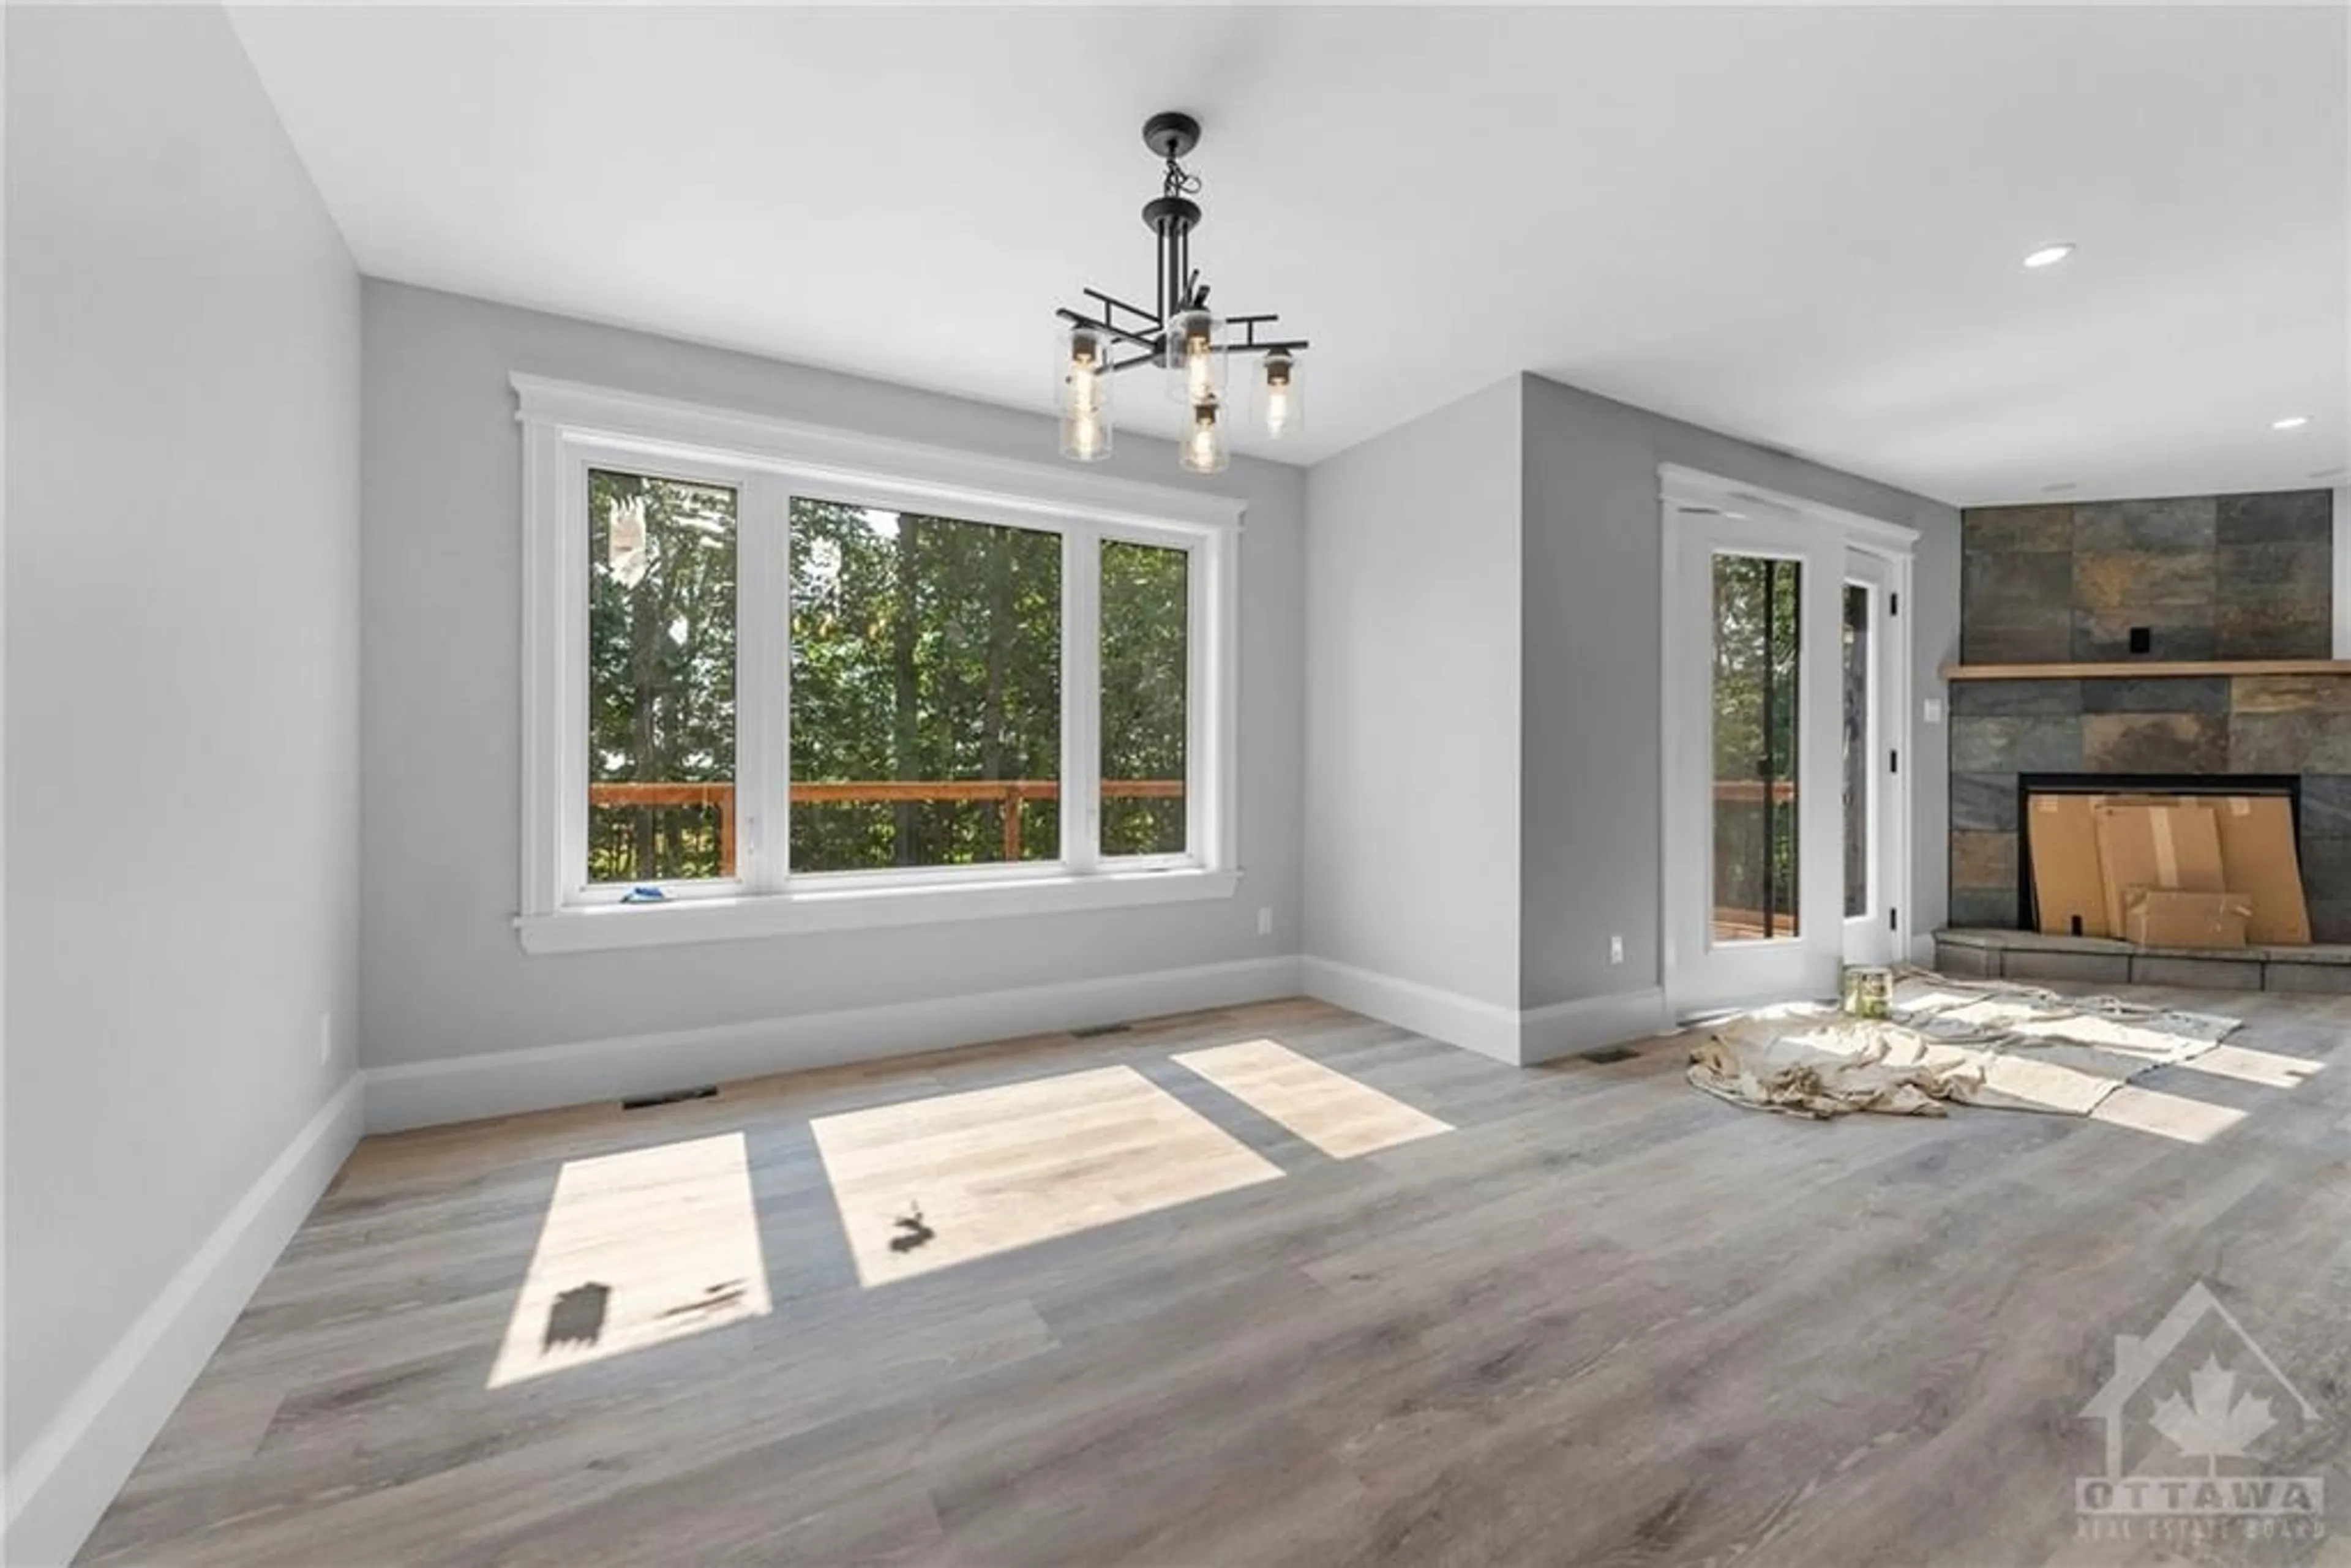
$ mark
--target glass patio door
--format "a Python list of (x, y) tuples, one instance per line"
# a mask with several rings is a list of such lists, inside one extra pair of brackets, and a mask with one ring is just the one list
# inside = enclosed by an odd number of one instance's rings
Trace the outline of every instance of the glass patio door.
[(1672, 566), (1667, 646), (1669, 687), (1667, 860), (1668, 1001), (1682, 1014), (1748, 1003), (1833, 994), (1844, 944), (1844, 812), (1840, 785), (1844, 540), (1821, 524), (1757, 504), (1733, 513), (1710, 506), (1667, 507)]

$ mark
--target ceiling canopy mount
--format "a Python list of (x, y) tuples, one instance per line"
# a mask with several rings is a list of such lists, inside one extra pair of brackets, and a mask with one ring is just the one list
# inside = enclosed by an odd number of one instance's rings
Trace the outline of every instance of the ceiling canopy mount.
[(1198, 120), (1187, 113), (1171, 110), (1154, 114), (1144, 124), (1143, 133), (1144, 143), (1155, 155), (1168, 161), (1179, 160), (1189, 154), (1200, 141), (1201, 130)]

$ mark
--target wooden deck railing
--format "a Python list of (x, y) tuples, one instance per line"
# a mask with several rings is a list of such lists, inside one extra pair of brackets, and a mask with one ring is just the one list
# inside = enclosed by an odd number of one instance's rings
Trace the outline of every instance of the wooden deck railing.
[[(943, 801), (1003, 804), (1002, 858), (1008, 862), (1021, 859), (1021, 802), (1059, 800), (1061, 785), (1058, 780), (879, 780), (793, 784), (790, 792), (793, 801), (832, 804), (883, 804)], [(590, 807), (709, 807), (717, 809), (722, 876), (732, 876), (736, 865), (734, 785), (726, 782), (591, 782), (589, 794)], [(1184, 779), (1103, 780), (1101, 787), (1105, 799), (1181, 799), (1186, 788)], [(1716, 780), (1713, 793), (1718, 803), (1761, 803), (1764, 790), (1761, 780)], [(1793, 781), (1774, 779), (1771, 789), (1775, 802), (1783, 804), (1795, 799)]]
[[(1716, 810), (1712, 830), (1715, 904), (1712, 932), (1717, 941), (1796, 936), (1797, 923), (1793, 910), (1775, 907), (1768, 922), (1761, 906), (1767, 891), (1765, 820), (1766, 781), (1760, 779), (1715, 779), (1711, 788)], [(1797, 792), (1793, 779), (1775, 779), (1769, 781), (1769, 800), (1786, 826), (1792, 830)], [(1783, 895), (1791, 890), (1783, 886), (1771, 892)], [(1775, 905), (1785, 900), (1773, 896)]]
[[(1714, 799), (1719, 803), (1760, 803), (1763, 798), (1763, 782), (1759, 779), (1717, 779), (1713, 785)], [(1782, 779), (1772, 780), (1771, 792), (1774, 803), (1783, 805), (1797, 799), (1794, 780)]]
[[(1022, 854), (1020, 804), (1029, 801), (1059, 801), (1061, 787), (1059, 780), (881, 780), (792, 784), (789, 796), (795, 803), (851, 804), (889, 804), (935, 801), (996, 803), (1002, 806), (1002, 859), (1017, 862)], [(733, 783), (646, 782), (591, 782), (588, 797), (591, 807), (711, 807), (718, 810), (721, 876), (733, 876), (737, 862)], [(1181, 799), (1186, 788), (1182, 779), (1102, 780), (1101, 789), (1105, 799)]]

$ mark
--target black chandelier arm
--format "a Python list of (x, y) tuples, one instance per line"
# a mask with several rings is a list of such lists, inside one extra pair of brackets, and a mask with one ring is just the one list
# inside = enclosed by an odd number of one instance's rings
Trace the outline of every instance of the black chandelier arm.
[(1068, 308), (1058, 308), (1056, 313), (1058, 317), (1075, 325), (1103, 332), (1156, 353), (1161, 340), (1155, 335), (1144, 335), (1119, 326), (1107, 319), (1094, 318)]
[[(1249, 344), (1220, 345), (1213, 351), (1228, 356), (1280, 351), (1292, 353), (1302, 351), (1311, 346), (1307, 340), (1299, 340)], [(1113, 374), (1143, 366), (1159, 364), (1162, 357), (1155, 345), (1128, 358), (1112, 360), (1104, 368), (1107, 372)]]
[[(1139, 358), (1112, 363), (1107, 368), (1113, 372), (1158, 359), (1164, 343), (1165, 331), (1139, 332), (1116, 324), (1105, 315), (1100, 319), (1066, 307), (1057, 308), (1057, 316), (1071, 324), (1101, 331), (1144, 350)], [(1308, 339), (1259, 340), (1255, 332), (1259, 324), (1278, 319), (1276, 313), (1228, 317), (1225, 325), (1243, 327), (1244, 340), (1216, 345), (1214, 351), (1228, 355), (1303, 351), (1311, 345)], [(1150, 320), (1146, 314), (1089, 287), (1081, 292)]]
[(1276, 350), (1293, 350), (1308, 347), (1306, 340), (1260, 340), (1258, 335), (1259, 326), (1279, 320), (1278, 313), (1237, 314), (1224, 319), (1228, 328), (1239, 328), (1243, 334), (1242, 341), (1228, 346), (1235, 351), (1264, 351)]
[(1155, 312), (1133, 305), (1127, 301), (1091, 287), (1081, 287), (1081, 292), (1089, 298), (1113, 310), (1123, 310), (1149, 324), (1155, 333), (1164, 325)]

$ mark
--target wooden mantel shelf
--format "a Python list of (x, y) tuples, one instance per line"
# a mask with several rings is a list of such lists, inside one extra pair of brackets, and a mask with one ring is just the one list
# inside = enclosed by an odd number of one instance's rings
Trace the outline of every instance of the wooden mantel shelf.
[(2210, 660), (2202, 661), (2120, 661), (2116, 662), (1978, 664), (1945, 664), (1939, 671), (1945, 681), (2059, 679), (2177, 678), (2238, 676), (2351, 676), (2351, 660)]

